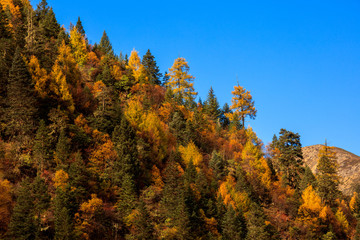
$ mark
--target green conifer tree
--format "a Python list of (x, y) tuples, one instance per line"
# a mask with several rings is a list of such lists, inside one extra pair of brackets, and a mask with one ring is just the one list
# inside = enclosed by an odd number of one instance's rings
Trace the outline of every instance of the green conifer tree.
[(25, 179), (21, 184), (18, 191), (18, 195), (9, 226), (9, 230), (10, 234), (13, 239), (35, 239), (36, 233), (36, 226), (34, 218), (34, 206), (33, 199), (31, 195), (31, 184), (29, 179)]
[(280, 170), (283, 174), (284, 183), (295, 189), (299, 189), (300, 180), (303, 173), (304, 172), (303, 163), (302, 147), (300, 141), (300, 136), (298, 133), (294, 133), (285, 129), (281, 129), (279, 138), (277, 144), (278, 149), (280, 150), (280, 155), (278, 159)]
[(50, 165), (50, 161), (51, 153), (50, 155), (51, 146), (51, 142), (49, 138), (49, 132), (45, 124), (45, 121), (41, 119), (40, 124), (35, 136), (33, 148), (33, 157), (37, 165), (39, 171), (41, 172)]
[(150, 83), (160, 85), (161, 83), (160, 79), (162, 76), (155, 60), (155, 58), (151, 53), (149, 49), (148, 49), (146, 53), (143, 57), (142, 60), (142, 64), (144, 67)]
[(211, 87), (208, 94), (207, 99), (204, 103), (204, 109), (206, 113), (210, 116), (212, 120), (216, 121), (220, 116), (221, 112), (218, 101), (214, 93), (214, 91), (212, 87)]
[(113, 49), (108, 36), (107, 35), (105, 31), (104, 30), (102, 37), (100, 41), (100, 44), (98, 45), (98, 49), (106, 55), (110, 56), (110, 57), (114, 56), (114, 54)]
[(265, 240), (270, 239), (270, 234), (265, 223), (266, 219), (266, 217), (263, 211), (259, 205), (255, 203), (251, 203), (251, 209), (248, 213), (247, 218), (247, 227), (248, 233), (247, 231), (246, 239), (251, 240), (256, 239)]
[(222, 221), (222, 235), (224, 239), (225, 240), (229, 240), (233, 239), (236, 240), (240, 240), (245, 239), (246, 233), (247, 233), (246, 226), (246, 222), (244, 217), (242, 213), (241, 212), (237, 213), (236, 212), (231, 205), (229, 205)]
[(320, 155), (317, 166), (317, 192), (321, 198), (324, 203), (333, 206), (335, 203), (336, 198), (338, 198), (340, 194), (339, 187), (339, 176), (337, 172), (338, 165), (337, 161), (336, 154), (331, 147), (327, 147), (326, 143), (320, 151)]
[(36, 99), (35, 99), (32, 87), (31, 77), (26, 66), (24, 61), (21, 55), (19, 47), (17, 48), (15, 54), (12, 66), (10, 70), (8, 81), (7, 90), (7, 100), (6, 100), (8, 108), (6, 109), (5, 119), (7, 123), (7, 133), (11, 136), (22, 136), (31, 134), (34, 129), (35, 125), (35, 120), (37, 109), (35, 108), (36, 104)]
[(70, 152), (70, 147), (69, 143), (70, 143), (69, 139), (66, 137), (66, 133), (65, 129), (61, 129), (60, 134), (58, 138), (58, 141), (56, 145), (55, 155), (54, 153), (55, 160), (58, 166), (66, 163), (68, 159)]
[(80, 18), (79, 16), (77, 22), (75, 26), (80, 34), (84, 37), (85, 37), (85, 31), (83, 27), (82, 23), (80, 19)]

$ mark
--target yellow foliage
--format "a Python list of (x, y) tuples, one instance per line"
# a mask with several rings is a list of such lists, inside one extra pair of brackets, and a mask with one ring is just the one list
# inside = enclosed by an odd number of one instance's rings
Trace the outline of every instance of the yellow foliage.
[(349, 229), (349, 223), (347, 219), (346, 218), (345, 214), (339, 209), (338, 210), (335, 215), (335, 216), (339, 223), (341, 225), (345, 232), (347, 232)]
[(164, 184), (164, 182), (162, 180), (161, 174), (159, 169), (155, 166), (157, 165), (153, 165), (151, 173), (152, 173), (152, 181), (154, 182), (155, 186), (160, 188), (161, 189), (163, 188)]
[(303, 192), (302, 196), (303, 204), (300, 206), (299, 211), (300, 212), (307, 212), (309, 211), (314, 213), (318, 213), (321, 211), (322, 207), (321, 199), (317, 194), (311, 185), (309, 185)]
[(82, 129), (83, 129), (86, 134), (91, 134), (92, 130), (88, 125), (88, 123), (86, 119), (83, 115), (84, 114), (80, 114), (74, 121), (75, 125)]
[(78, 29), (75, 27), (73, 27), (70, 32), (70, 43), (73, 50), (73, 55), (77, 63), (81, 66), (83, 66), (87, 61), (88, 57), (85, 39), (84, 38), (81, 33), (79, 33)]
[(81, 211), (88, 217), (94, 215), (96, 211), (97, 211), (103, 207), (103, 202), (101, 199), (97, 198), (97, 195), (95, 194), (91, 194), (91, 199), (86, 202), (82, 203), (80, 207), (80, 211)]
[(98, 66), (98, 65), (100, 61), (97, 56), (94, 52), (89, 52), (88, 55), (88, 63), (94, 66)]
[(356, 192), (354, 192), (349, 204), (351, 211), (353, 211), (353, 212), (358, 210), (358, 193)]
[(108, 165), (108, 164), (116, 160), (117, 155), (115, 149), (114, 151), (114, 146), (108, 134), (103, 134), (102, 138), (101, 136), (101, 141), (95, 146), (91, 153), (89, 157), (89, 160), (90, 170), (97, 174), (102, 175), (103, 174), (105, 169)]
[(185, 59), (180, 57), (175, 60), (173, 66), (169, 69), (169, 73), (166, 75), (170, 78), (169, 79), (167, 83), (167, 86), (171, 88), (174, 94), (183, 98), (186, 100), (192, 100), (197, 94), (194, 89), (192, 81), (193, 82), (195, 78), (187, 72), (190, 70), (188, 64)]
[(138, 126), (141, 124), (143, 115), (144, 113), (144, 109), (142, 105), (139, 101), (130, 99), (128, 102), (124, 113), (126, 118), (130, 123), (130, 124), (134, 126)]
[(6, 228), (10, 220), (11, 216), (12, 201), (11, 194), (11, 186), (9, 181), (0, 179), (0, 217), (0, 229)]
[(64, 102), (71, 113), (75, 110), (73, 99), (70, 90), (71, 84), (75, 84), (79, 81), (80, 77), (80, 73), (78, 72), (77, 65), (71, 51), (70, 47), (66, 46), (65, 42), (64, 40), (59, 48), (59, 54), (52, 69), (51, 76), (52, 80), (50, 84), (50, 90)]
[(141, 64), (141, 60), (139, 56), (137, 51), (134, 49), (133, 49), (129, 58), (128, 65), (125, 67), (131, 70), (135, 79), (135, 83), (139, 83), (140, 81), (140, 77), (145, 73), (145, 69), (143, 65)]
[(68, 182), (69, 177), (67, 173), (63, 170), (61, 169), (56, 171), (55, 176), (53, 180), (54, 181), (54, 185), (56, 188), (60, 188), (64, 189)]
[(200, 166), (203, 160), (203, 156), (202, 155), (199, 151), (195, 144), (191, 141), (190, 141), (188, 145), (186, 147), (182, 146), (179, 147), (179, 151), (181, 154), (182, 158), (187, 165), (192, 161), (195, 166)]
[(43, 98), (47, 96), (49, 91), (48, 86), (49, 80), (49, 76), (44, 68), (41, 68), (40, 65), (39, 61), (35, 56), (31, 56), (31, 58), (28, 65), (30, 74), (31, 74), (33, 81), (35, 85), (35, 90), (39, 95), (39, 96)]
[(242, 120), (242, 127), (245, 128), (244, 124), (244, 120), (246, 116), (250, 116), (248, 117), (253, 118), (256, 116), (257, 111), (254, 106), (254, 101), (253, 103), (252, 97), (249, 91), (248, 91), (244, 88), (238, 85), (239, 86), (234, 86), (234, 91), (232, 91), (233, 98), (231, 99), (232, 104), (229, 108), (234, 111), (231, 113), (226, 114), (226, 115), (230, 120), (231, 121), (235, 121)]
[(120, 66), (118, 65), (113, 65), (111, 68), (111, 74), (117, 81), (121, 81), (122, 79), (123, 73)]

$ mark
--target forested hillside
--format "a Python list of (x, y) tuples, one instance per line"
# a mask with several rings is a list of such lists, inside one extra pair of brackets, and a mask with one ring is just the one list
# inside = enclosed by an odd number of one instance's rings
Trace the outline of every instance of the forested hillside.
[(197, 101), (197, 93), (193, 85), (195, 79), (186, 60), (180, 56), (165, 73), (161, 72), (150, 49), (141, 57), (135, 49), (128, 55), (114, 52), (105, 30), (99, 44), (90, 45), (80, 19), (67, 30), (58, 23), (51, 7), (43, 0), (35, 8), (26, 0), (0, 0), (0, 239), (240, 239), (360, 239), (360, 226), (357, 219), (360, 215), (359, 189), (355, 188), (351, 198), (346, 198), (339, 190), (340, 179), (337, 170), (336, 154), (331, 147), (325, 146), (319, 151), (316, 176), (304, 164), (299, 134), (282, 129), (269, 145), (265, 146), (252, 129), (245, 126), (245, 119), (256, 119), (257, 110), (250, 92), (239, 85), (233, 87), (231, 104), (220, 107), (215, 94), (217, 90), (211, 88), (205, 101)]

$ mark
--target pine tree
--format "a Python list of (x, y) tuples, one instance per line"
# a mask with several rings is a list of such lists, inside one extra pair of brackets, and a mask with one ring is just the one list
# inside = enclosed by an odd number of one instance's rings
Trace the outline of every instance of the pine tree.
[(144, 56), (143, 55), (142, 64), (144, 66), (146, 73), (146, 74), (149, 78), (149, 81), (150, 83), (160, 85), (161, 83), (160, 79), (162, 76), (155, 60), (155, 58), (151, 53), (149, 49), (148, 50)]
[(251, 95), (249, 91), (239, 85), (235, 86), (234, 87), (234, 91), (232, 91), (233, 96), (232, 100), (232, 104), (230, 108), (234, 112), (232, 113), (228, 113), (226, 116), (233, 122), (241, 121), (241, 128), (245, 128), (245, 119), (246, 117), (250, 117), (251, 119), (255, 119), (257, 111), (254, 106), (254, 102)]
[(188, 209), (186, 208), (185, 197), (185, 188), (183, 183), (183, 179), (180, 177), (180, 173), (177, 168), (177, 164), (175, 161), (177, 158), (179, 161), (180, 156), (175, 152), (174, 155), (168, 164), (165, 170), (165, 174), (164, 181), (165, 185), (160, 203), (164, 220), (168, 227), (177, 229), (176, 230), (178, 238), (183, 239), (187, 239), (189, 229), (188, 222), (189, 222)]
[(54, 155), (55, 161), (56, 162), (58, 166), (66, 163), (68, 159), (70, 151), (70, 147), (69, 143), (70, 143), (69, 139), (66, 137), (66, 133), (64, 129), (62, 129), (58, 138), (58, 141), (56, 145), (56, 150)]
[(32, 193), (34, 204), (33, 208), (34, 210), (34, 214), (36, 217), (36, 239), (40, 239), (45, 236), (41, 236), (41, 230), (42, 226), (41, 217), (44, 212), (50, 207), (50, 200), (51, 198), (48, 192), (48, 188), (44, 180), (38, 175), (34, 180), (31, 187), (32, 187)]
[(20, 136), (27, 135), (31, 134), (34, 129), (35, 124), (35, 120), (37, 109), (35, 108), (36, 104), (36, 101), (32, 87), (31, 78), (30, 74), (21, 55), (19, 47), (16, 51), (11, 69), (9, 74), (7, 90), (7, 105), (8, 107), (6, 112), (5, 117), (7, 124), (7, 133), (12, 136)]
[(220, 116), (221, 113), (218, 101), (214, 93), (214, 91), (212, 87), (211, 86), (208, 94), (207, 99), (204, 104), (204, 109), (206, 113), (210, 116), (212, 120), (216, 121)]
[(81, 34), (81, 36), (85, 38), (85, 31), (83, 27), (82, 23), (80, 19), (80, 18), (79, 16), (77, 22), (75, 26), (80, 34)]
[(303, 165), (304, 165), (303, 161), (302, 148), (300, 140), (300, 136), (298, 133), (294, 133), (285, 129), (281, 129), (279, 138), (277, 142), (277, 146), (280, 152), (278, 159), (280, 170), (283, 174), (284, 183), (288, 185), (293, 188), (298, 189), (300, 183), (301, 177), (304, 171)]
[(113, 49), (108, 36), (107, 35), (105, 31), (104, 30), (102, 37), (100, 41), (100, 45), (99, 43), (98, 48), (104, 55), (107, 55), (111, 57), (115, 55), (114, 54)]
[(145, 239), (143, 240), (148, 239), (150, 240), (155, 239), (153, 223), (151, 221), (150, 215), (146, 208), (146, 206), (142, 200), (138, 205), (137, 210), (138, 214), (137, 214), (134, 222), (133, 223), (133, 229), (130, 234), (126, 236), (126, 239)]
[(225, 166), (226, 168), (226, 163), (222, 156), (214, 150), (212, 153), (212, 154), (211, 158), (209, 162), (209, 166), (214, 172), (214, 174), (217, 180), (221, 180), (225, 175), (226, 177), (226, 171)]
[(193, 101), (197, 94), (194, 89), (193, 85), (193, 81), (195, 78), (188, 73), (190, 68), (189, 68), (188, 64), (185, 59), (186, 58), (177, 58), (174, 62), (173, 66), (169, 69), (169, 73), (166, 75), (170, 78), (169, 79), (166, 86), (172, 89), (174, 96), (182, 101), (183, 99), (187, 102), (190, 103)]
[(247, 227), (248, 233), (247, 231), (246, 239), (250, 240), (254, 239), (265, 240), (270, 239), (270, 234), (267, 229), (267, 227), (265, 223), (266, 219), (266, 217), (263, 211), (259, 205), (255, 203), (252, 203), (251, 208), (252, 209), (248, 212), (247, 219)]
[(112, 138), (116, 151), (118, 155), (118, 159), (111, 168), (113, 181), (114, 184), (120, 186), (124, 181), (125, 174), (130, 185), (134, 183), (133, 182), (139, 175), (139, 167), (137, 147), (136, 140), (136, 135), (134, 130), (127, 120), (123, 117), (119, 125), (115, 127), (113, 133)]
[(225, 103), (221, 111), (220, 118), (220, 122), (222, 127), (225, 128), (228, 126), (229, 126), (230, 122), (229, 118), (225, 115), (231, 114), (232, 112), (228, 104), (226, 103)]
[(10, 224), (9, 225), (9, 231), (14, 239), (35, 239), (36, 233), (36, 225), (34, 219), (33, 207), (34, 207), (33, 199), (31, 195), (31, 184), (29, 179), (25, 179), (21, 184), (19, 189), (15, 207), (14, 208)]
[(49, 10), (46, 10), (46, 8), (42, 9), (44, 11), (39, 14), (41, 15), (45, 13), (45, 17), (44, 15), (41, 19), (40, 17), (39, 24), (40, 28), (44, 37), (49, 40), (52, 38), (56, 39), (57, 38), (59, 34), (61, 29), (59, 24), (56, 19), (55, 14), (53, 11), (53, 10), (50, 6)]
[(309, 185), (312, 185), (315, 189), (317, 185), (317, 183), (316, 178), (309, 167), (307, 166), (306, 165), (304, 172), (304, 174), (302, 178), (299, 186), (301, 191), (305, 190)]
[(336, 155), (332, 147), (329, 147), (325, 144), (319, 152), (319, 158), (317, 166), (317, 191), (322, 200), (327, 204), (333, 205), (335, 203), (335, 199), (339, 196), (340, 192), (338, 186), (339, 188), (339, 176), (337, 172), (338, 166)]
[(247, 233), (246, 224), (245, 218), (241, 212), (237, 213), (236, 212), (233, 208), (232, 205), (229, 205), (222, 221), (222, 235), (224, 239), (225, 240), (229, 240), (233, 239), (236, 240), (240, 240), (245, 239), (246, 233)]
[(49, 166), (51, 145), (51, 142), (49, 138), (49, 132), (45, 124), (45, 120), (40, 120), (40, 125), (36, 133), (35, 139), (34, 140), (33, 153), (33, 157), (38, 167), (38, 171), (42, 172), (45, 168)]

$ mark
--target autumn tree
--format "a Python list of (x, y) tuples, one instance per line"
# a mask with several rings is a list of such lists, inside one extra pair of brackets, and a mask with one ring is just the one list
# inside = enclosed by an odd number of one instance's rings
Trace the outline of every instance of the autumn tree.
[(254, 106), (254, 102), (250, 93), (250, 92), (238, 84), (237, 86), (234, 86), (234, 91), (232, 91), (233, 98), (231, 99), (232, 104), (229, 109), (233, 110), (233, 112), (226, 115), (230, 120), (231, 121), (235, 123), (239, 121), (241, 121), (241, 128), (245, 128), (245, 119), (246, 117), (250, 117), (251, 119), (255, 119), (257, 111)]
[(161, 83), (160, 79), (162, 76), (155, 60), (155, 58), (151, 53), (149, 49), (148, 49), (146, 53), (143, 57), (142, 61), (142, 65), (144, 66), (146, 74), (147, 75), (149, 79), (148, 79), (150, 83), (160, 85)]
[(167, 87), (171, 88), (175, 96), (181, 100), (181, 102), (183, 98), (186, 102), (192, 102), (196, 96), (197, 94), (194, 89), (193, 84), (195, 77), (189, 74), (189, 68), (188, 64), (185, 59), (180, 57), (175, 60), (173, 66), (169, 69), (169, 73), (166, 75), (170, 78), (169, 79), (166, 84)]
[(127, 63), (127, 68), (130, 69), (132, 74), (135, 79), (135, 83), (138, 83), (145, 80), (145, 82), (148, 82), (148, 80), (144, 79), (145, 69), (141, 62), (141, 60), (139, 56), (137, 51), (134, 49), (133, 49), (129, 58), (128, 65)]
[(338, 188), (339, 186), (339, 176), (337, 172), (338, 166), (336, 155), (333, 147), (330, 147), (325, 144), (319, 152), (319, 158), (317, 166), (317, 191), (322, 200), (326, 204), (335, 205), (335, 199), (339, 196), (340, 192)]
[(0, 216), (2, 216), (0, 220), (0, 238), (7, 230), (8, 226), (12, 214), (11, 209), (12, 211), (12, 202), (11, 189), (11, 185), (9, 181), (8, 180), (0, 179), (0, 193), (1, 191), (0, 198)]
[(75, 27), (71, 29), (70, 34), (70, 42), (72, 49), (73, 55), (77, 63), (81, 66), (82, 66), (86, 63), (88, 56), (87, 50), (86, 47), (86, 43), (84, 37), (78, 29), (79, 28)]

